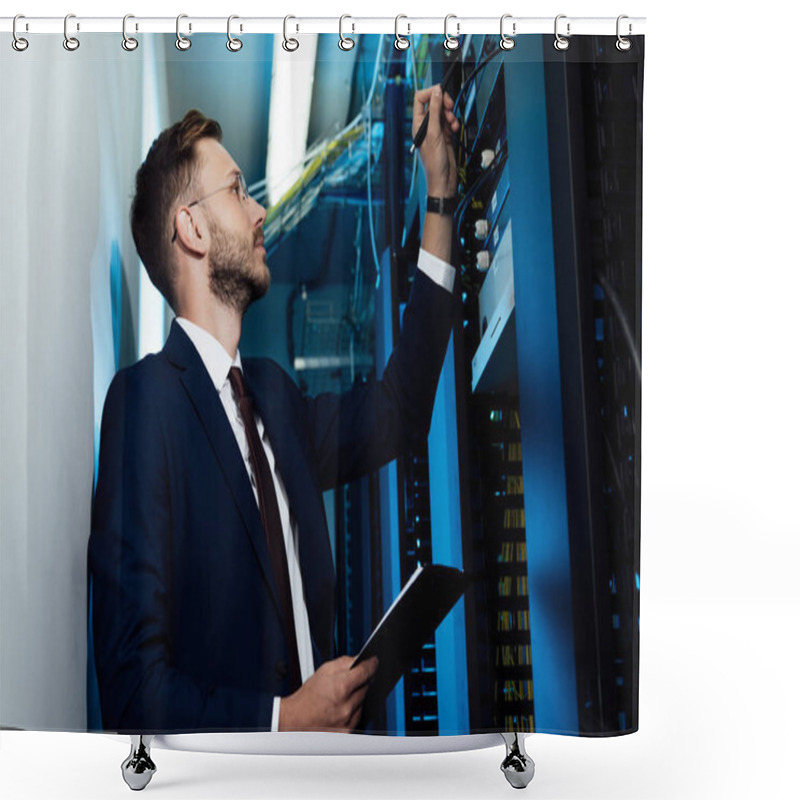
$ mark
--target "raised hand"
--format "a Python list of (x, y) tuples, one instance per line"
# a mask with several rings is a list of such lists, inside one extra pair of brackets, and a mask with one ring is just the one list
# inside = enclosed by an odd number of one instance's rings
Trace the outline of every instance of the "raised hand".
[(412, 127), (412, 139), (422, 124), (427, 110), (429, 113), (428, 128), (424, 139), (419, 148), (419, 154), (425, 173), (429, 195), (439, 197), (455, 197), (457, 185), (456, 161), (453, 145), (453, 137), (457, 132), (460, 124), (453, 112), (454, 101), (447, 91), (443, 93), (440, 85), (436, 84), (415, 92)]

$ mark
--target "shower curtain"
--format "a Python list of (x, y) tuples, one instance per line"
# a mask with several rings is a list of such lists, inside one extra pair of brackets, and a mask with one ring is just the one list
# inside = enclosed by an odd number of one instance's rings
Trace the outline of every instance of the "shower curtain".
[[(552, 35), (520, 34), (506, 50), (497, 34), (461, 36), (456, 50), (443, 49), (441, 35), (390, 36), (359, 33), (348, 49), (337, 34), (300, 35), (296, 49), (283, 35), (251, 34), (239, 48), (223, 35), (185, 32), (188, 48), (172, 34), (139, 34), (137, 46), (120, 47), (120, 35), (87, 33), (71, 51), (61, 35), (33, 36), (26, 50), (2, 47), (0, 318), (0, 469), (0, 725), (31, 730), (165, 732), (281, 730), (295, 699), (377, 639), (379, 661), (355, 692), (343, 729), (358, 734), (422, 736), (517, 731), (595, 736), (631, 733), (638, 728), (641, 357), (641, 240), (643, 36), (573, 35), (565, 49)], [(176, 295), (178, 269), (200, 269), (199, 287), (226, 308), (224, 273), (237, 263), (232, 203), (256, 232), (245, 257), (270, 275), (268, 290), (247, 299), (235, 348), (256, 408), (256, 429), (277, 489), (286, 556), (279, 558), (261, 520), (257, 469), (226, 370), (216, 384), (200, 342), (215, 334)], [(137, 179), (155, 141), (194, 110), (219, 124), (163, 206), (160, 224), (135, 240), (131, 227), (135, 197), (151, 217), (161, 189), (143, 200)], [(428, 139), (444, 136), (453, 159), (454, 198), (436, 197), (418, 140), (414, 102), (436, 85), (455, 119), (428, 120)], [(433, 255), (425, 235), (446, 220), (449, 258)], [(211, 152), (232, 166), (218, 186), (206, 185)], [(208, 245), (191, 239), (191, 226), (211, 237)]]

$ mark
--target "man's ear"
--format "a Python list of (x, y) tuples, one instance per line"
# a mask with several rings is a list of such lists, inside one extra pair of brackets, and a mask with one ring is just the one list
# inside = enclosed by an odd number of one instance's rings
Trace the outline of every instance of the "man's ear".
[(189, 207), (184, 205), (179, 207), (176, 211), (174, 221), (177, 234), (176, 240), (188, 251), (193, 254), (199, 256), (205, 255), (207, 249), (208, 239), (201, 225), (201, 220), (194, 215)]

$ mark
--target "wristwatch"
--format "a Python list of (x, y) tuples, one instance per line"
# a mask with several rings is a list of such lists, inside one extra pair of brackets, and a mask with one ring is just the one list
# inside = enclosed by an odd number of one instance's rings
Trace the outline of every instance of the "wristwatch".
[(427, 211), (430, 212), (445, 215), (453, 215), (458, 205), (456, 197), (450, 197), (446, 198), (427, 196)]

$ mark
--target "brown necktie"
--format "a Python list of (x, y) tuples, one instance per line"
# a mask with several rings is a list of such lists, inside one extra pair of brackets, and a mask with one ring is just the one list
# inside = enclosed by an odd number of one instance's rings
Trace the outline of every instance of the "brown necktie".
[(231, 367), (229, 378), (235, 394), (243, 420), (255, 478), (262, 524), (266, 532), (268, 545), (284, 615), (289, 663), (290, 691), (294, 691), (301, 686), (298, 652), (286, 553), (273, 476), (255, 423), (252, 398), (245, 387), (241, 370), (237, 367)]

